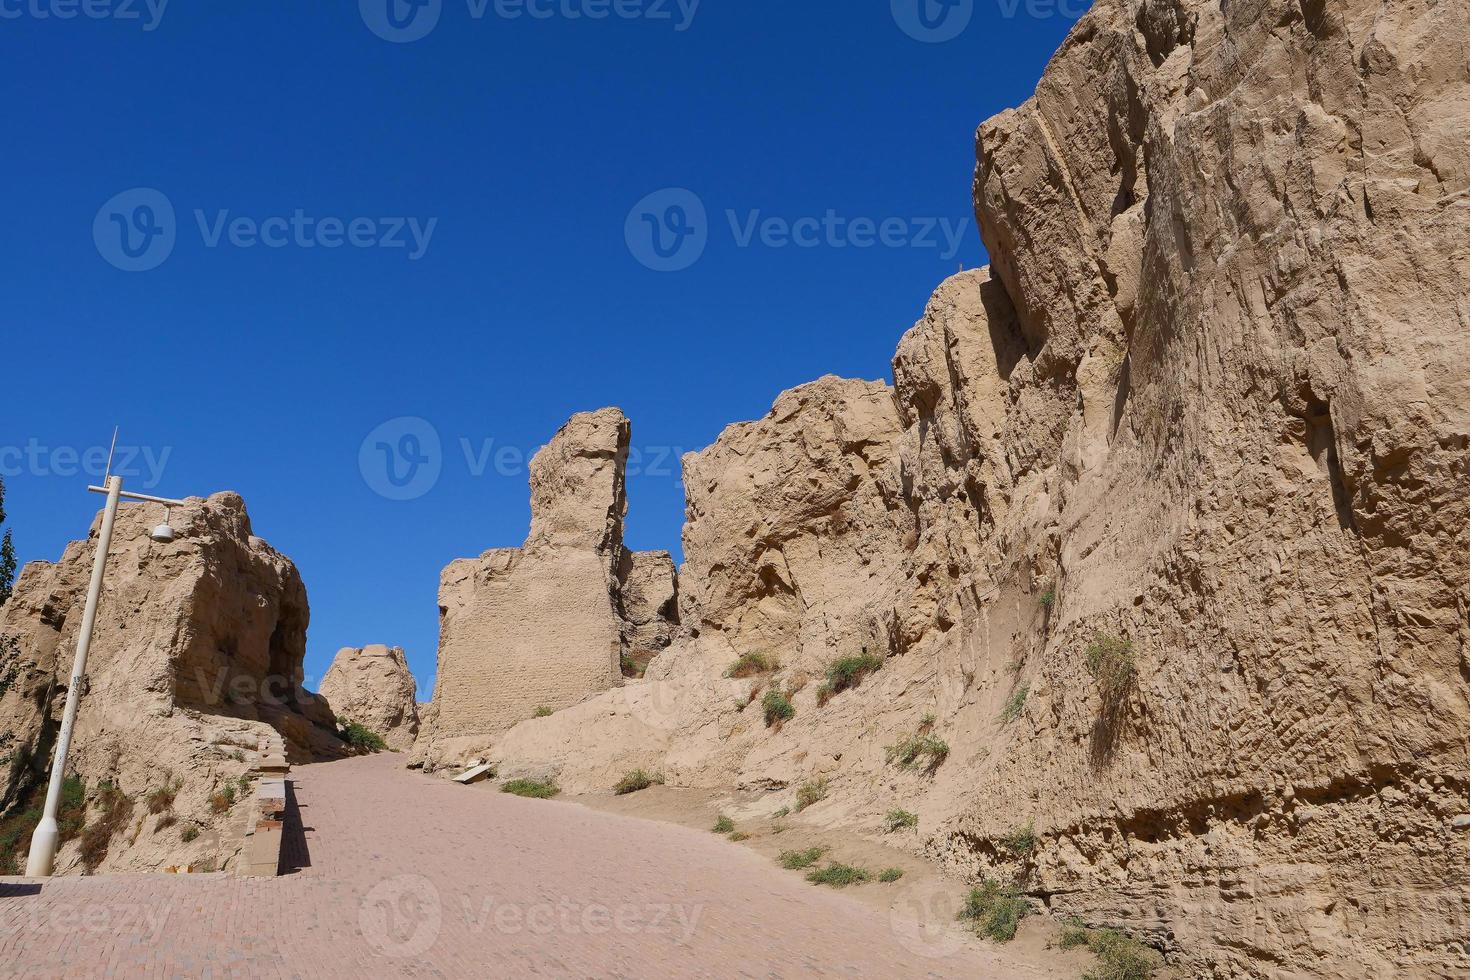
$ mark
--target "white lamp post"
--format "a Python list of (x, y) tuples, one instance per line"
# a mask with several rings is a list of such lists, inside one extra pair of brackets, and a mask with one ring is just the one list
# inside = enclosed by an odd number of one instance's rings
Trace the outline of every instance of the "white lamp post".
[[(59, 833), (57, 816), (68, 751), (75, 722), (91, 639), (102, 588), (107, 557), (120, 498), (162, 504), (167, 507), (182, 506), (184, 502), (160, 497), (123, 492), (121, 477), (109, 475), (103, 487), (89, 486), (89, 491), (104, 494), (107, 498), (82, 621), (79, 630), (75, 659), (61, 726), (57, 739), (42, 818), (31, 840), (26, 871), (27, 877), (47, 877), (52, 874)], [(166, 520), (151, 532), (152, 539), (164, 543), (174, 541), (175, 534)]]

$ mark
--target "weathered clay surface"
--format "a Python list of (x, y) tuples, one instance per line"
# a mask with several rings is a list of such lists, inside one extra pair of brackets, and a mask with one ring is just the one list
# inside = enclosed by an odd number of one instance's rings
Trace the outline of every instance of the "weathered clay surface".
[[(894, 389), (828, 380), (783, 395), (770, 418), (730, 429), (712, 449), (685, 460), (689, 511), (680, 594), (688, 636), (651, 663), (649, 679), (511, 730), (493, 754), (505, 771), (543, 771), (570, 788), (605, 788), (633, 766), (657, 767), (674, 783), (771, 789), (769, 810), (791, 803), (791, 785), (825, 777), (829, 796), (800, 819), (876, 832), (892, 806), (919, 813), (918, 846), (962, 877), (1013, 876), (1050, 911), (1129, 929), (1199, 976), (1449, 977), (1470, 974), (1470, 566), (1464, 546), (1470, 491), (1470, 5), (1450, 2), (1099, 0), (1054, 58), (1032, 99), (980, 128), (974, 201), (993, 265), (946, 281), (894, 358)], [(864, 650), (888, 657), (878, 673), (819, 707), (810, 683), (794, 695), (796, 718), (767, 729), (752, 686), (794, 687), (822, 661)], [(932, 773), (889, 763), (884, 747), (924, 729), (927, 714), (950, 754)], [(1088, 661), (1100, 635), (1131, 643), (1135, 674), (1109, 697)], [(776, 678), (732, 682), (720, 675), (741, 652), (769, 652), (784, 663)], [(1038, 847), (1018, 856), (1000, 838), (1029, 823)]]
[[(69, 762), (94, 802), (101, 783), (110, 782), (134, 801), (130, 821), (113, 837), (101, 870), (142, 870), (210, 861), (223, 865), (237, 849), (241, 821), (231, 807), (210, 803), (212, 794), (246, 795), (238, 780), (252, 769), (260, 737), (280, 732), (295, 763), (343, 751), (326, 701), (302, 688), (308, 609), (306, 592), (294, 563), (254, 536), (242, 499), (226, 492), (173, 510), (171, 521), (180, 534), (171, 545), (153, 542), (148, 531), (164, 518), (161, 506), (122, 504), (118, 514)], [(0, 611), (0, 634), (7, 638), (0, 716), (6, 806), (14, 804), (31, 787), (45, 782), (50, 752), (65, 700), (101, 516), (87, 541), (71, 543), (59, 562), (27, 564), (11, 599)], [(159, 814), (149, 813), (147, 794), (175, 786), (175, 800)], [(57, 867), (63, 873), (79, 868), (77, 843), (62, 848)], [(191, 843), (180, 839), (185, 829), (199, 832)]]
[(362, 648), (343, 648), (335, 657), (321, 684), (320, 691), (338, 717), (357, 723), (382, 736), (391, 750), (405, 752), (411, 750), (419, 729), (419, 719), (416, 702), (416, 682), (408, 667), (402, 648), (382, 645), (372, 645)]
[(668, 647), (678, 632), (678, 592), (677, 571), (669, 552), (631, 552), (624, 549), (618, 570), (618, 594), (620, 601), (620, 617), (623, 622), (623, 651), (626, 656), (625, 673), (644, 669), (649, 661)]
[[(672, 580), (663, 596), (656, 556), (627, 553), (622, 543), (625, 473), (630, 434), (628, 421), (617, 408), (575, 415), (531, 461), (531, 530), (523, 548), (490, 550), (479, 558), (456, 561), (443, 570), (440, 588), (441, 634), (434, 706), (414, 749), (414, 762), (432, 769), (463, 764), (482, 753), (501, 733), (543, 708), (558, 710), (621, 684), (623, 657), (630, 643), (657, 646), (671, 635)], [(630, 584), (625, 597), (620, 570)]]

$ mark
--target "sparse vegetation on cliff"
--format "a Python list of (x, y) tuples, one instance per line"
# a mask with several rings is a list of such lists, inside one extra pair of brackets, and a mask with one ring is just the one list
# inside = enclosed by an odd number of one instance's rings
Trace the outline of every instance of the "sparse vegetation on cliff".
[(625, 775), (615, 786), (614, 790), (617, 795), (626, 795), (646, 789), (654, 785), (663, 785), (664, 777), (658, 774), (652, 774), (640, 768), (632, 771)]
[(917, 828), (919, 819), (917, 815), (904, 809), (892, 809), (886, 816), (886, 830), (891, 833), (903, 829), (912, 829)]
[[(885, 750), (886, 760), (891, 764), (896, 764), (901, 768), (921, 768), (924, 772), (932, 773), (948, 758), (949, 746), (945, 741), (931, 734), (907, 736)], [(920, 759), (928, 760), (921, 764)]]
[(1030, 911), (1029, 906), (1016, 887), (1003, 885), (989, 879), (983, 879), (980, 886), (970, 891), (959, 914), (960, 919), (968, 922), (978, 934), (1004, 943), (1014, 938), (1020, 922)]
[(1022, 856), (1032, 853), (1036, 849), (1038, 842), (1032, 824), (1028, 823), (1023, 827), (1014, 829), (999, 840), (1000, 846), (1015, 855)]
[(1019, 718), (1024, 710), (1025, 705), (1029, 695), (1029, 685), (1023, 685), (1011, 695), (1001, 713), (1001, 720), (1005, 723), (1009, 723)]
[(502, 785), (502, 792), (527, 798), (542, 799), (550, 799), (559, 794), (560, 790), (556, 785), (550, 782), (523, 778), (509, 781)]
[(125, 827), (131, 817), (134, 807), (133, 800), (112, 783), (106, 782), (99, 785), (96, 804), (98, 812), (96, 819), (86, 826), (82, 833), (79, 846), (82, 863), (89, 872), (95, 870), (107, 856), (110, 843), (114, 835)]
[(775, 657), (759, 652), (748, 652), (740, 656), (725, 672), (725, 677), (732, 679), (742, 679), (773, 672), (779, 669), (780, 663)]
[(797, 790), (795, 811), (799, 812), (816, 803), (826, 798), (829, 786), (827, 778), (821, 778), (804, 784)]
[(796, 710), (789, 697), (779, 690), (774, 688), (767, 691), (763, 699), (762, 704), (766, 726), (769, 727), (790, 720), (796, 716)]
[(824, 705), (837, 694), (860, 686), (866, 677), (881, 669), (884, 663), (884, 658), (871, 654), (864, 654), (839, 658), (830, 664), (826, 673), (826, 679), (818, 690), (818, 703)]
[(1097, 956), (1098, 962), (1094, 967), (1083, 974), (1083, 980), (1150, 980), (1159, 966), (1160, 956), (1141, 943), (1116, 930), (1110, 929), (1091, 930), (1075, 920), (1064, 926), (1058, 945), (1063, 949), (1086, 947)]
[(1087, 669), (1098, 684), (1105, 709), (1114, 710), (1122, 703), (1137, 680), (1137, 667), (1133, 644), (1129, 640), (1105, 634), (1099, 633), (1088, 647), (1085, 654)]
[(724, 815), (719, 815), (712, 829), (713, 833), (724, 834), (728, 834), (734, 832), (736, 828), (732, 819)]
[(816, 863), (826, 852), (826, 847), (815, 846), (804, 849), (798, 850), (784, 850), (778, 856), (778, 861), (783, 868), (790, 870), (799, 870), (807, 868)]

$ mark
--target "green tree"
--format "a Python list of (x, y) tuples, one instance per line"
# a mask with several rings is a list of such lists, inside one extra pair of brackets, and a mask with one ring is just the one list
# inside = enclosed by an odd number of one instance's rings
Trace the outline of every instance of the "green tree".
[[(17, 566), (11, 531), (6, 529), (0, 543), (0, 605), (4, 605), (11, 595)], [(0, 528), (5, 524), (6, 514), (4, 506), (5, 496), (4, 478), (0, 478)]]

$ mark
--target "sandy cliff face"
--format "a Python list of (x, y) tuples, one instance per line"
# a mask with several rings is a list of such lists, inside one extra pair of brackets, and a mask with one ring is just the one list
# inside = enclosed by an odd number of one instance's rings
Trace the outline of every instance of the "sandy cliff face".
[[(171, 545), (151, 541), (148, 531), (163, 518), (162, 507), (123, 504), (119, 512), (70, 757), (71, 768), (85, 783), (93, 823), (101, 817), (103, 783), (110, 783), (131, 801), (99, 869), (142, 870), (230, 858), (239, 839), (230, 808), (210, 801), (216, 793), (242, 798), (239, 778), (251, 770), (260, 736), (280, 732), (296, 762), (341, 751), (329, 707), (300, 686), (309, 613), (305, 589), (294, 563), (253, 535), (244, 502), (226, 492), (174, 510), (171, 520), (180, 533)], [(65, 697), (101, 518), (88, 540), (70, 544), (59, 562), (27, 564), (10, 601), (0, 611), (0, 636), (7, 638), (0, 720), (7, 807), (44, 780)], [(76, 843), (61, 850), (57, 871), (75, 870), (82, 864)], [(159, 790), (172, 797), (166, 808), (150, 813), (147, 797)], [(186, 843), (185, 830), (199, 835)]]
[(371, 645), (363, 648), (345, 648), (338, 652), (322, 681), (320, 692), (337, 716), (359, 724), (382, 737), (392, 751), (406, 752), (412, 749), (420, 724), (416, 701), (416, 682), (407, 665), (403, 648)]
[(668, 644), (674, 610), (671, 596), (660, 596), (658, 556), (627, 553), (622, 543), (629, 422), (617, 408), (575, 415), (531, 461), (531, 530), (523, 547), (488, 551), (479, 558), (456, 561), (444, 570), (440, 583), (441, 634), (435, 694), (414, 751), (414, 763), (431, 769), (458, 765), (482, 753), (500, 734), (543, 707), (558, 710), (621, 684), (623, 657), (633, 644), (656, 649)]
[[(570, 788), (605, 788), (632, 765), (658, 766), (674, 783), (771, 789), (769, 810), (788, 803), (793, 784), (825, 777), (830, 794), (802, 818), (877, 832), (885, 810), (899, 805), (921, 814), (917, 845), (962, 877), (1013, 876), (1051, 911), (1130, 929), (1200, 976), (1454, 976), (1470, 970), (1470, 565), (1465, 556), (1470, 460), (1470, 10), (1460, 2), (1102, 0), (1074, 29), (1028, 102), (980, 129), (974, 200), (992, 265), (946, 281), (894, 357), (894, 387), (830, 379), (783, 394), (769, 418), (733, 428), (685, 465), (689, 510), (680, 593), (688, 635), (651, 664), (649, 679), (511, 730), (494, 752), (503, 769), (554, 773)], [(823, 665), (866, 652), (884, 660), (858, 687), (818, 700)], [(900, 767), (885, 748), (928, 728), (950, 749), (937, 767)], [(775, 656), (782, 670), (752, 681), (722, 677), (738, 653)], [(767, 728), (753, 686), (790, 693), (796, 717)], [(1039, 845), (1017, 856), (999, 840), (1030, 823)]]

